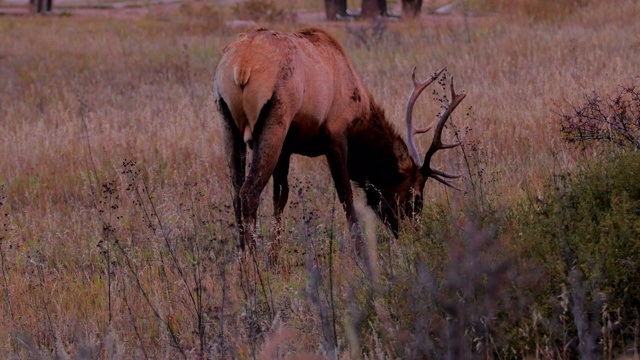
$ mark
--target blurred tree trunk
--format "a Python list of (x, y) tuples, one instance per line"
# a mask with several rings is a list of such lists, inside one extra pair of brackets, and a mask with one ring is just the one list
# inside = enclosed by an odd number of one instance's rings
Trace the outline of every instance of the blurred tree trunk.
[(375, 18), (379, 16), (385, 16), (387, 13), (387, 7), (386, 0), (362, 0), (362, 12), (361, 14), (363, 18), (370, 19)]
[(412, 18), (417, 17), (420, 13), (423, 1), (424, 0), (402, 0), (402, 17), (408, 17)]
[(41, 14), (42, 13), (52, 12), (52, 5), (53, 1), (51, 0), (29, 0), (31, 11)]
[(324, 0), (325, 6), (326, 16), (327, 20), (335, 20), (341, 17), (345, 17), (347, 8), (346, 4), (346, 0)]

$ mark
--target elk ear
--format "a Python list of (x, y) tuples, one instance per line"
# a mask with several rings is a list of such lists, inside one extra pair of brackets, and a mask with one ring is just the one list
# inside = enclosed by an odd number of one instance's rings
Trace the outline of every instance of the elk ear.
[(409, 172), (414, 165), (413, 161), (409, 153), (406, 145), (401, 138), (397, 137), (393, 144), (393, 148), (394, 154), (398, 162), (398, 169), (401, 173), (405, 173)]

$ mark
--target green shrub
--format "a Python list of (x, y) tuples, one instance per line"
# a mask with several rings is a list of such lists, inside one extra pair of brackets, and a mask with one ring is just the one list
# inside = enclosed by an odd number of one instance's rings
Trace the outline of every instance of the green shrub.
[[(597, 340), (604, 337), (615, 338), (618, 344), (613, 343), (601, 345), (620, 349), (620, 345), (630, 342), (635, 330), (640, 302), (640, 175), (640, 153), (634, 152), (595, 161), (582, 169), (574, 176), (556, 177), (553, 185), (548, 188), (545, 195), (530, 202), (519, 217), (521, 240), (519, 245), (523, 247), (523, 257), (530, 257), (531, 261), (537, 262), (543, 272), (536, 302), (548, 319), (558, 318), (557, 310), (565, 313), (559, 316), (569, 316), (572, 330), (584, 322), (591, 322), (594, 347)], [(569, 299), (563, 310), (558, 308), (558, 298), (564, 296)], [(604, 318), (612, 320), (605, 323)]]

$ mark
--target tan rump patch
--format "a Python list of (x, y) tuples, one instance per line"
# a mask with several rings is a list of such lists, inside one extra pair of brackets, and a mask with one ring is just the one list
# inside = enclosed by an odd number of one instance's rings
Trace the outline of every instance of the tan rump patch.
[(251, 129), (249, 125), (246, 125), (244, 130), (244, 134), (243, 139), (246, 144), (249, 144), (252, 140), (252, 134)]
[(248, 83), (250, 75), (250, 69), (236, 65), (233, 69), (233, 73), (234, 79), (235, 82), (238, 86), (243, 87)]

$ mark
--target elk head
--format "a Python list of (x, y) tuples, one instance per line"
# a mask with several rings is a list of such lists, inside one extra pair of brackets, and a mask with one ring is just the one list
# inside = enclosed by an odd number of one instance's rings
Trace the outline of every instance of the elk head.
[[(424, 82), (417, 82), (414, 68), (412, 73), (413, 89), (406, 104), (406, 132), (407, 144), (397, 140), (393, 145), (393, 150), (397, 157), (398, 167), (401, 177), (387, 186), (375, 186), (368, 184), (364, 187), (368, 203), (397, 236), (399, 229), (399, 218), (416, 215), (421, 212), (423, 204), (423, 191), (428, 178), (432, 178), (449, 187), (458, 189), (447, 180), (461, 177), (431, 167), (431, 160), (438, 150), (454, 148), (460, 145), (460, 142), (446, 144), (442, 142), (442, 132), (447, 121), (454, 110), (467, 95), (455, 93), (453, 77), (450, 84), (451, 96), (450, 101), (435, 121), (424, 128), (413, 126), (413, 108), (420, 94), (444, 72), (446, 68), (440, 69)], [(415, 135), (425, 133), (435, 127), (431, 144), (422, 160), (415, 145), (414, 139)], [(408, 151), (410, 158), (406, 156)]]

